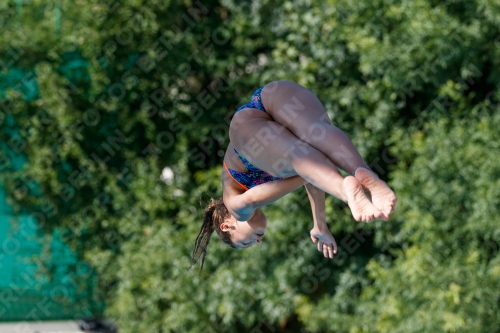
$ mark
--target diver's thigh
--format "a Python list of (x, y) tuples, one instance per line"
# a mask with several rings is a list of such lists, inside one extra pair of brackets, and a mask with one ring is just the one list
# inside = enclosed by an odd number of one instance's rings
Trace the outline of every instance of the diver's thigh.
[(302, 139), (316, 135), (318, 131), (323, 131), (322, 125), (331, 125), (331, 122), (322, 104), (314, 94), (305, 88), (293, 82), (287, 81), (275, 81), (265, 86), (262, 92), (262, 97), (264, 106), (268, 112), (277, 123), (287, 128), (298, 137)]
[(245, 157), (251, 163), (258, 168), (276, 177), (284, 177), (296, 175), (292, 165), (293, 158), (297, 158), (304, 149), (305, 143), (300, 140), (285, 127), (272, 120), (261, 117), (247, 119), (237, 127), (231, 126), (230, 131), (230, 139), (235, 149)]

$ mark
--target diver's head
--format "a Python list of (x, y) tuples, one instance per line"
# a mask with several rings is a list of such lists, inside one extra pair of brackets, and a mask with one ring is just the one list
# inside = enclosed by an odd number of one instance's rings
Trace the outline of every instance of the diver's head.
[[(219, 227), (222, 234), (229, 234), (232, 244), (237, 248), (241, 249), (248, 248), (255, 244), (262, 244), (262, 239), (265, 233), (267, 224), (267, 220), (264, 214), (260, 209), (256, 209), (254, 215), (247, 221), (239, 221), (231, 215), (222, 222)], [(218, 231), (219, 237), (222, 237)]]
[(233, 248), (241, 249), (248, 248), (255, 244), (261, 244), (267, 225), (267, 220), (261, 209), (256, 209), (255, 213), (248, 221), (242, 222), (236, 220), (229, 212), (224, 204), (223, 199), (221, 198), (217, 200), (212, 199), (205, 209), (202, 227), (196, 239), (190, 267), (193, 266), (202, 256), (202, 269), (206, 253), (206, 249), (213, 231), (216, 231), (220, 239), (227, 245)]

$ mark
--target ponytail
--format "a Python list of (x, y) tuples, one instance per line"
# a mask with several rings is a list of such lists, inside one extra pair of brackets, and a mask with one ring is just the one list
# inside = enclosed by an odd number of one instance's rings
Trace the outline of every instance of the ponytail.
[(200, 271), (202, 270), (207, 251), (206, 250), (212, 234), (215, 230), (224, 243), (230, 247), (235, 248), (235, 246), (231, 241), (229, 232), (225, 232), (219, 229), (224, 220), (231, 217), (230, 213), (225, 206), (222, 198), (216, 200), (212, 199), (205, 209), (203, 221), (200, 231), (195, 241), (190, 267), (190, 268), (197, 263), (201, 256), (202, 260)]

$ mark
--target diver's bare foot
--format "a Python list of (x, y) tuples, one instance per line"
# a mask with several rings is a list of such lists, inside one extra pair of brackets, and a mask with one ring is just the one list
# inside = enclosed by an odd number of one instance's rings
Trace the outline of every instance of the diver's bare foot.
[(383, 215), (383, 219), (387, 221), (394, 208), (397, 199), (394, 193), (384, 181), (380, 180), (378, 176), (373, 172), (367, 169), (363, 168), (358, 168), (355, 173), (355, 177), (368, 192), (374, 205), (381, 211)]
[(356, 178), (352, 176), (347, 176), (343, 182), (343, 190), (347, 198), (347, 202), (351, 211), (353, 217), (357, 221), (369, 222), (382, 217), (382, 214), (379, 209), (372, 204), (369, 200), (365, 194), (362, 186)]

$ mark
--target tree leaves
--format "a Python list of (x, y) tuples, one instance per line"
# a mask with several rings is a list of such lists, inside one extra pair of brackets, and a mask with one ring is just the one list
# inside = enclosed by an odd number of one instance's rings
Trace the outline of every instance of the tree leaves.
[[(55, 5), (42, 1), (3, 5), (0, 20), (0, 94), (1, 160), (23, 160), (19, 170), (0, 162), (0, 176), (16, 209), (30, 212), (48, 232), (60, 227), (67, 243), (99, 273), (100, 296), (107, 301), (107, 316), (118, 321), (121, 332), (303, 331), (322, 332), (491, 332), (498, 327), (499, 274), (498, 187), (498, 63), (499, 8), (494, 1), (382, 1), (362, 2), (336, 1), (239, 2), (159, 1), (99, 2), (87, 0)], [(221, 195), (220, 178), (222, 156), (229, 141), (227, 134), (232, 113), (258, 86), (277, 79), (295, 80), (319, 96), (334, 124), (346, 132), (372, 168), (396, 190), (399, 206), (389, 222), (361, 226), (353, 221), (344, 205), (329, 197), (328, 220), (340, 250), (331, 262), (318, 257), (306, 234), (313, 220), (302, 189), (265, 208), (271, 230), (262, 246), (245, 251), (233, 251), (215, 239), (210, 243), (203, 275), (187, 269), (194, 239), (202, 222), (202, 203)], [(173, 174), (167, 182), (159, 177), (166, 166)]]

